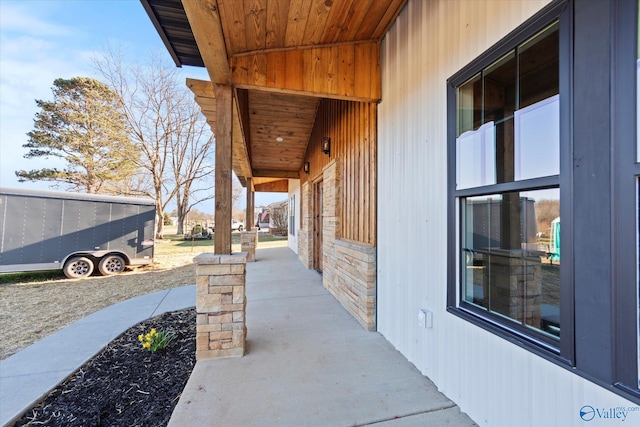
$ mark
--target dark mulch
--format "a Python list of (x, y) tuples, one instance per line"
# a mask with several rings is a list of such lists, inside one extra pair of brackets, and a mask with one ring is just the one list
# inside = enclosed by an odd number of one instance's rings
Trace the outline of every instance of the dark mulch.
[[(56, 388), (39, 404), (28, 410), (15, 426), (35, 425), (58, 426), (166, 426), (195, 364), (195, 309), (163, 314), (143, 322), (125, 332), (113, 341), (101, 352)], [(151, 353), (141, 347), (138, 336), (149, 332), (151, 328), (173, 330), (177, 336), (166, 349)]]

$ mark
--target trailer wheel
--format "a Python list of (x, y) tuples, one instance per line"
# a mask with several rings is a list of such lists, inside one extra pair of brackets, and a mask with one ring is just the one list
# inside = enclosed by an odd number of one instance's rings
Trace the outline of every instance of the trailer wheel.
[(71, 279), (81, 278), (85, 278), (91, 275), (94, 269), (94, 265), (92, 261), (88, 258), (84, 257), (73, 257), (66, 262), (63, 269), (65, 276)]
[(99, 272), (103, 275), (113, 275), (121, 273), (125, 268), (125, 260), (121, 256), (115, 255), (107, 255), (100, 260), (98, 267)]

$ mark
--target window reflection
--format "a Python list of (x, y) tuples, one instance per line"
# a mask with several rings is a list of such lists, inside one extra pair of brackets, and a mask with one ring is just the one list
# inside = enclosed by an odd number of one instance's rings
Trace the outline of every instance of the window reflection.
[(519, 110), (515, 114), (514, 180), (520, 180), (555, 175), (559, 175), (559, 139), (560, 135), (559, 116), (559, 94)]
[(541, 32), (536, 36), (519, 46), (518, 51), (519, 83), (519, 101), (518, 108), (521, 109), (550, 97), (559, 93), (559, 39), (558, 24), (554, 24)]
[(549, 337), (558, 338), (560, 334), (560, 216), (559, 189), (555, 189), (497, 194), (463, 199), (463, 241), (462, 246), (463, 274), (463, 300), (495, 314), (508, 318), (526, 327), (537, 330)]
[(459, 87), (457, 91), (457, 135), (459, 136), (465, 132), (478, 129), (482, 123), (482, 83), (480, 74), (478, 74)]
[(516, 107), (517, 64), (515, 51), (514, 50), (488, 67), (483, 71), (484, 97), (484, 114), (483, 123), (490, 121), (500, 122), (512, 117)]
[(495, 184), (496, 180), (495, 171), (496, 171), (495, 162), (496, 157), (495, 150), (495, 127), (493, 121), (485, 124), (475, 131), (468, 131), (461, 135), (457, 140), (457, 182), (459, 188), (467, 188)]
[[(458, 116), (456, 148), (457, 152), (457, 175), (456, 190), (556, 175), (559, 173), (559, 64), (558, 26), (556, 22), (484, 69), (457, 89)], [(470, 166), (473, 158), (478, 165)]]

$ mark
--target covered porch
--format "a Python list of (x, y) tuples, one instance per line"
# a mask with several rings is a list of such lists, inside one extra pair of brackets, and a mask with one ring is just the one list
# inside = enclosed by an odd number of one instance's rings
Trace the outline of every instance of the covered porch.
[[(186, 81), (216, 137), (215, 166), (215, 224), (230, 224), (232, 211), (231, 194), (233, 173), (246, 189), (246, 226), (249, 233), (254, 222), (254, 192), (286, 192), (296, 209), (290, 217), (291, 234), (295, 234), (294, 250), (303, 266), (323, 272), (323, 285), (365, 329), (376, 330), (377, 103), (381, 100), (380, 43), (407, 0), (358, 0), (343, 2), (321, 0), (265, 0), (240, 2), (225, 0), (140, 0), (176, 64), (206, 67), (210, 81), (190, 79)], [(224, 226), (216, 228), (214, 255), (206, 261), (212, 264), (234, 263), (234, 271), (243, 272), (242, 259), (231, 253), (231, 231)], [(234, 294), (201, 298), (199, 307), (210, 306), (221, 298), (229, 302), (214, 320), (243, 318), (240, 290)], [(199, 326), (199, 331), (225, 337), (241, 348), (241, 325), (224, 325), (237, 331), (222, 333), (217, 323)], [(202, 338), (198, 355), (231, 355), (227, 343), (206, 344)], [(226, 267), (208, 266), (208, 270), (226, 271)], [(224, 295), (224, 288), (213, 291)], [(245, 261), (253, 261), (250, 253)]]
[[(326, 210), (317, 185), (328, 165), (337, 164), (336, 179), (340, 180), (339, 206), (344, 212), (336, 230), (339, 236), (370, 247), (375, 247), (375, 183), (376, 103), (381, 100), (380, 59), (380, 42), (404, 6), (407, 0), (364, 0), (342, 1), (316, 0), (268, 0), (246, 1), (216, 0), (140, 0), (176, 65), (206, 67), (210, 81), (187, 79), (186, 84), (192, 91), (216, 137), (215, 170), (215, 224), (225, 224), (231, 221), (231, 204), (232, 172), (246, 189), (246, 221), (248, 231), (254, 223), (254, 192), (289, 192), (292, 179), (298, 182), (304, 215), (320, 222)], [(305, 236), (300, 242), (303, 264), (321, 270), (323, 262), (320, 225), (302, 220), (300, 227)], [(230, 231), (220, 226), (216, 231), (215, 254), (231, 254)]]
[(363, 329), (322, 285), (321, 277), (316, 271), (306, 269), (288, 247), (258, 248), (256, 262), (247, 264), (246, 296), (247, 300), (247, 329), (246, 354), (242, 358), (208, 359), (198, 361), (170, 421), (169, 426), (204, 425), (247, 426), (278, 425), (282, 426), (413, 425), (442, 425), (471, 426), (476, 425), (447, 398), (380, 334)]

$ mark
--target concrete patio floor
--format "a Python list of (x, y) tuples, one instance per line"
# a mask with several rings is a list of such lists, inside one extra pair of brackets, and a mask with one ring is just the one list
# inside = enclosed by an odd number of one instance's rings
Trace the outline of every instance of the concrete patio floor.
[(288, 247), (257, 249), (255, 262), (247, 264), (247, 351), (245, 357), (201, 361), (197, 363), (168, 426), (355, 426), (368, 425), (387, 426), (472, 426), (477, 425), (445, 396), (378, 333), (364, 330), (323, 287), (321, 275), (305, 268)]

